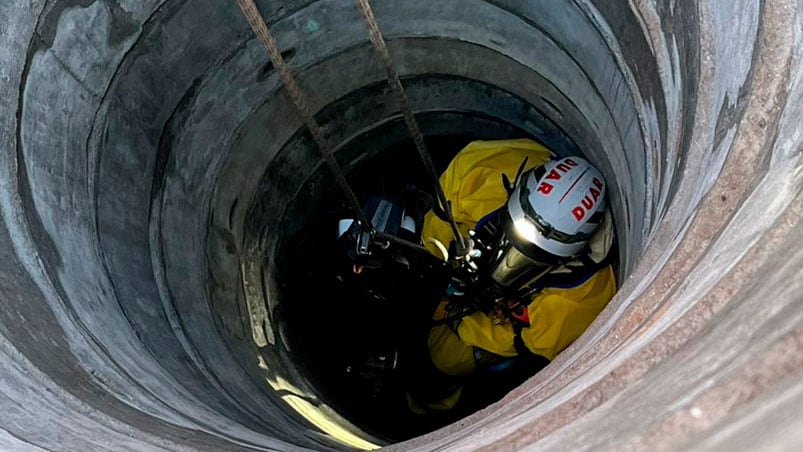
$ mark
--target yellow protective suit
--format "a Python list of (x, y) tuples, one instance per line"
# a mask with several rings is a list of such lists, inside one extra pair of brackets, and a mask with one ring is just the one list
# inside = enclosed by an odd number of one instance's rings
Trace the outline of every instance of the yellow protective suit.
[[(507, 194), (501, 180), (504, 172), (512, 182), (523, 160), (527, 159), (525, 170), (542, 165), (554, 157), (553, 153), (541, 145), (529, 139), (514, 139), (510, 140), (484, 141), (471, 142), (456, 155), (439, 179), (446, 198), (451, 203), (452, 213), (460, 231), (464, 237), (483, 216), (500, 207), (507, 201)], [(454, 238), (450, 225), (439, 219), (431, 210), (425, 217), (422, 232), (422, 238), (429, 251), (439, 257), (443, 257), (440, 251), (430, 238), (436, 240), (447, 246)]]
[[(536, 142), (525, 139), (472, 142), (457, 154), (439, 180), (447, 198), (451, 201), (454, 217), (460, 231), (465, 234), (484, 216), (502, 206), (507, 200), (507, 194), (502, 183), (502, 172), (512, 181), (523, 160), (527, 157), (526, 169), (543, 164), (554, 157), (553, 153)], [(590, 324), (613, 296), (617, 288), (612, 268), (608, 265), (574, 287), (564, 288), (548, 287), (536, 294), (527, 308), (530, 323), (521, 330), (522, 341), (531, 352), (551, 360), (577, 338)], [(505, 316), (477, 312), (463, 318), (455, 332), (447, 325), (439, 325), (431, 330), (429, 338), (430, 357), (438, 369), (447, 375), (462, 376), (471, 373), (491, 354), (506, 357), (516, 356), (513, 326)], [(430, 238), (447, 245), (454, 239), (450, 226), (430, 212), (425, 218), (422, 233), (423, 241), (434, 255), (442, 257), (442, 253)], [(607, 216), (608, 230), (598, 233), (597, 242), (607, 242), (597, 247), (598, 261), (607, 254), (612, 234), (609, 216)], [(436, 320), (446, 317), (447, 302), (443, 302), (432, 318)]]

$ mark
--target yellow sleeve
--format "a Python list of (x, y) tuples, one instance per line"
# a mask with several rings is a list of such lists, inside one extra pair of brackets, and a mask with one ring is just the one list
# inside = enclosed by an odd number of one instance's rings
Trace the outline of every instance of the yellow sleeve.
[[(616, 286), (612, 268), (608, 266), (599, 271), (583, 284), (572, 288), (547, 288), (536, 296), (528, 307), (531, 326), (523, 328), (521, 334), (524, 344), (534, 353), (551, 360), (581, 335), (599, 314), (616, 292)], [(464, 318), (458, 326), (457, 333), (461, 340), (469, 346), (475, 346), (495, 354), (508, 357), (517, 355), (514, 344), (514, 333), (510, 322), (495, 323), (492, 318), (482, 313), (475, 313)]]
[(493, 319), (483, 313), (480, 312), (464, 317), (457, 328), (457, 333), (460, 339), (467, 345), (478, 347), (495, 354), (502, 356), (509, 357), (516, 356), (517, 353), (513, 344), (514, 336), (513, 330), (509, 321), (498, 324), (495, 324)]
[[(445, 196), (450, 201), (455, 221), (462, 234), (466, 234), (484, 216), (503, 205), (508, 198), (502, 183), (502, 173), (506, 174), (511, 181), (515, 178), (516, 172), (526, 158), (525, 170), (542, 164), (552, 159), (554, 155), (550, 150), (530, 139), (514, 139), (510, 140), (476, 141), (470, 143), (458, 153), (441, 176), (439, 180)], [(428, 238), (433, 238), (448, 246), (454, 238), (449, 224), (438, 218), (432, 211), (425, 216), (422, 232), (423, 243), (435, 256), (442, 257), (435, 247)]]
[(530, 327), (522, 329), (521, 336), (523, 341), (530, 351), (551, 360), (581, 335), (599, 314), (616, 292), (616, 284), (612, 268), (607, 266), (595, 274), (587, 281), (576, 287), (566, 289), (558, 288), (547, 288), (537, 295), (528, 307)]

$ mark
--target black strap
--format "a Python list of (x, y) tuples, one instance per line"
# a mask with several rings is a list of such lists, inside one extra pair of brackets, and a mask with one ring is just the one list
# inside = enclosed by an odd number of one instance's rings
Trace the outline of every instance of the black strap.
[(502, 180), (503, 186), (509, 197), (513, 192), (516, 187), (520, 182), (521, 177), (525, 167), (528, 160), (528, 158), (526, 155), (516, 173), (515, 177), (512, 182), (510, 180), (506, 173), (502, 173)]
[(478, 311), (475, 307), (467, 306), (460, 311), (454, 314), (447, 314), (447, 316), (441, 319), (431, 321), (431, 326), (433, 327), (445, 324), (449, 325), (450, 329), (456, 334), (459, 325), (463, 318)]
[(550, 363), (550, 360), (543, 356), (532, 352), (524, 343), (521, 335), (522, 325), (521, 323), (514, 323), (514, 347), (517, 352), (521, 365), (526, 374), (531, 375), (539, 371), (545, 367)]
[(514, 347), (517, 352), (519, 356), (525, 357), (534, 354), (525, 345), (522, 338), (521, 333), (523, 326), (521, 322), (513, 321), (514, 335)]
[[(445, 222), (450, 224), (450, 214), (444, 210), (442, 206), (436, 203), (432, 206), (432, 210), (436, 217)], [(447, 201), (448, 204), (451, 205), (451, 201)]]

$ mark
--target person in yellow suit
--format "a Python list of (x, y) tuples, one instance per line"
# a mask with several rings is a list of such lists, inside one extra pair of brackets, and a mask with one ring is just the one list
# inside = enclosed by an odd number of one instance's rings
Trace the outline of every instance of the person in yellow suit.
[(428, 347), (432, 364), (453, 383), (423, 396), (408, 392), (408, 404), (413, 412), (422, 413), (451, 409), (459, 402), (462, 391), (461, 378), (489, 369), (498, 368), (517, 360), (528, 363), (529, 372), (535, 372), (552, 360), (582, 334), (615, 294), (616, 283), (610, 257), (614, 233), (611, 216), (605, 202), (605, 182), (600, 172), (584, 159), (577, 156), (558, 158), (549, 149), (529, 139), (472, 142), (457, 154), (440, 178), (445, 197), (449, 200), (454, 220), (464, 239), (473, 246), (462, 256), (454, 256), (454, 235), (445, 215), (433, 210), (425, 216), (421, 239), (428, 250), (443, 260), (461, 264), (445, 296), (433, 316), (434, 325), (429, 332)]

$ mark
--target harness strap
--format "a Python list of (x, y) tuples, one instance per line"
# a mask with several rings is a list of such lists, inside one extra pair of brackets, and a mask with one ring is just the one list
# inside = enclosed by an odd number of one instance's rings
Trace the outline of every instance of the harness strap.
[(514, 339), (514, 346), (528, 374), (533, 374), (547, 366), (550, 362), (550, 360), (543, 356), (532, 352), (525, 345), (521, 336), (521, 331), (522, 327), (520, 324), (517, 328), (514, 323), (514, 330), (515, 334)]
[(521, 336), (521, 332), (524, 326), (521, 322), (517, 322), (513, 322), (514, 336), (514, 347), (519, 356), (525, 357), (534, 354), (525, 345)]

